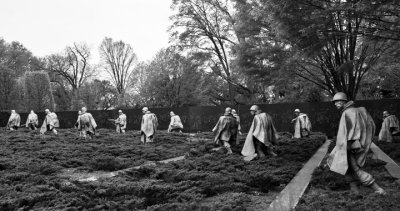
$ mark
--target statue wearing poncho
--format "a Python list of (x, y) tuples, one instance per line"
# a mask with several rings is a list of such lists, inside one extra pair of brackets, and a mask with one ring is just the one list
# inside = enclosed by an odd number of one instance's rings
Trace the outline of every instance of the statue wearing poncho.
[(307, 133), (311, 131), (311, 123), (307, 115), (299, 112), (297, 117), (291, 121), (294, 122), (295, 128), (294, 134), (294, 138), (296, 138), (307, 137), (309, 133)]
[(79, 123), (78, 128), (82, 133), (83, 137), (87, 138), (86, 137), (86, 134), (88, 134), (91, 139), (95, 134), (95, 130), (97, 126), (97, 125), (92, 115), (91, 114), (86, 112), (86, 108), (82, 108), (82, 112), (79, 118)]
[(168, 129), (168, 132), (182, 132), (183, 126), (183, 125), (179, 116), (175, 114), (171, 111), (170, 113), (171, 119)]
[(153, 112), (152, 114), (146, 107), (141, 111), (145, 114), (142, 116), (141, 127), (141, 142), (144, 143), (152, 142), (154, 141), (153, 137), (158, 125), (158, 121), (156, 116)]
[(125, 133), (127, 122), (127, 118), (125, 114), (124, 115), (120, 109), (119, 112), (119, 116), (115, 121), (116, 129), (117, 133)]
[(400, 133), (399, 122), (398, 118), (394, 115), (390, 115), (386, 110), (384, 113), (384, 115), (385, 117), (382, 123), (382, 126), (380, 131), (378, 140), (381, 141), (392, 142), (393, 140), (393, 135)]
[(35, 114), (33, 110), (31, 110), (30, 115), (29, 113), (25, 126), (26, 124), (26, 127), (32, 130), (36, 130), (39, 124), (38, 123), (38, 117), (36, 113)]
[(330, 168), (330, 170), (340, 174), (345, 175), (346, 179), (350, 184), (351, 189), (355, 192), (359, 192), (356, 181), (360, 181), (363, 185), (370, 186), (379, 194), (385, 194), (385, 192), (382, 188), (378, 186), (371, 174), (370, 174), (361, 169), (364, 166), (372, 141), (375, 131), (375, 125), (373, 119), (364, 107), (355, 108), (353, 101), (347, 101), (347, 97), (344, 93), (340, 92), (334, 96), (335, 105), (338, 109), (342, 109), (342, 113), (339, 125), (335, 147), (331, 152), (328, 158), (327, 163)]
[(260, 157), (265, 157), (265, 153), (269, 154), (273, 156), (277, 156), (272, 149), (275, 144), (276, 146), (277, 138), (278, 140), (278, 135), (274, 126), (271, 116), (263, 112), (256, 106), (252, 106), (251, 112), (254, 116), (252, 124), (245, 141), (241, 154), (249, 158), (245, 160), (251, 160), (258, 155)]
[(13, 130), (15, 130), (19, 128), (20, 126), (20, 115), (14, 110), (12, 110), (7, 124), (6, 129)]
[(223, 145), (227, 150), (227, 154), (232, 154), (231, 145), (235, 143), (237, 138), (237, 121), (235, 117), (231, 114), (231, 109), (227, 108), (225, 111), (224, 115), (220, 117), (217, 123), (213, 129), (211, 131), (215, 133), (215, 137), (214, 141), (216, 144)]
[(55, 129), (59, 127), (59, 121), (57, 116), (54, 112), (50, 112), (47, 108), (45, 111), (46, 115), (45, 120), (44, 120), (40, 130), (40, 133), (43, 134), (47, 131), (53, 131), (53, 133), (57, 135), (57, 130)]

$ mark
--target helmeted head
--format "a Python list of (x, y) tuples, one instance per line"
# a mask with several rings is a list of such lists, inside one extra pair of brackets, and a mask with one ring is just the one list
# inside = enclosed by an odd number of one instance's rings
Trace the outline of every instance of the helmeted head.
[(170, 111), (170, 115), (171, 117), (175, 115), (173, 111)]
[(335, 94), (332, 100), (332, 103), (333, 101), (335, 105), (338, 109), (342, 109), (343, 107), (346, 103), (348, 101), (347, 96), (344, 92), (339, 92)]
[(252, 105), (249, 110), (252, 111), (258, 111), (259, 109), (260, 108), (256, 105)]
[(384, 117), (390, 116), (390, 113), (388, 111), (384, 111), (383, 114)]
[(82, 107), (81, 111), (83, 112), (81, 113), (85, 113), (87, 110), (87, 108), (86, 107)]
[(250, 108), (250, 113), (253, 115), (257, 114), (255, 113), (258, 112), (260, 110), (259, 106), (255, 105), (252, 105)]
[(347, 96), (344, 92), (337, 92), (334, 96), (332, 100), (333, 102), (343, 100), (341, 101), (346, 101), (346, 102), (348, 101)]
[(234, 115), (237, 115), (237, 113), (235, 109), (232, 109), (231, 113)]
[(148, 107), (143, 107), (142, 110), (143, 113), (145, 113), (149, 111)]
[(45, 113), (47, 114), (51, 112), (50, 111), (49, 109), (45, 109)]
[(232, 109), (229, 107), (228, 106), (225, 110), (225, 115), (231, 114), (232, 113)]
[(119, 110), (118, 113), (121, 114), (123, 113), (122, 110)]
[(11, 114), (15, 114), (17, 112), (15, 110), (11, 110)]
[(300, 114), (300, 109), (295, 109), (294, 112), (297, 116)]
[(32, 110), (31, 109), (30, 114), (34, 114), (35, 112)]

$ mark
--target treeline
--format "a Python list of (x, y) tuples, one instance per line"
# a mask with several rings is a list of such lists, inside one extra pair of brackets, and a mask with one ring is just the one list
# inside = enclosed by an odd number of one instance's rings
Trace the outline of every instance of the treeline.
[(111, 38), (105, 38), (98, 49), (102, 60), (98, 65), (91, 62), (92, 52), (97, 49), (91, 49), (84, 43), (75, 43), (71, 46), (67, 46), (62, 52), (41, 58), (36, 57), (20, 43), (0, 40), (0, 109), (42, 110), (46, 107), (62, 110), (75, 110), (82, 106), (94, 109), (127, 108), (146, 106), (162, 107), (204, 105), (231, 105), (255, 103), (296, 102), (315, 102), (327, 100), (337, 91), (346, 92), (352, 99), (373, 99), (398, 97), (400, 93), (399, 55), (400, 25), (400, 3), (396, 1), (369, 1), (365, 0), (343, 1), (324, 1), (314, 0), (304, 1), (282, 0), (174, 0), (172, 7), (176, 14), (171, 17), (173, 24), (169, 29), (171, 43), (170, 47), (160, 50), (150, 62), (137, 61), (133, 47), (122, 41), (116, 41)]

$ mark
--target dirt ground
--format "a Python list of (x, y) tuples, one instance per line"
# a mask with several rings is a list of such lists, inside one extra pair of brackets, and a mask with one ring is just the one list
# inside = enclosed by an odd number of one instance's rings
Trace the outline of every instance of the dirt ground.
[[(281, 133), (282, 137), (279, 141), (277, 151), (279, 156), (275, 158), (269, 157), (246, 163), (240, 153), (245, 137), (241, 135), (241, 145), (233, 147), (234, 155), (225, 155), (225, 149), (215, 151), (211, 133), (200, 133), (193, 136), (186, 134), (171, 134), (161, 131), (155, 137), (155, 143), (144, 145), (140, 143), (138, 131), (130, 131), (125, 134), (117, 134), (112, 130), (99, 130), (96, 138), (89, 140), (80, 139), (76, 130), (59, 130), (59, 136), (49, 135), (43, 137), (36, 133), (25, 130), (13, 132), (0, 130), (0, 210), (259, 210), (267, 207), (277, 193), (284, 187), (324, 141), (324, 136), (319, 133), (308, 139), (292, 140), (288, 133)], [(181, 156), (186, 155), (184, 160), (165, 164), (159, 163), (154, 166), (148, 166), (137, 169), (132, 169), (116, 176), (105, 177), (95, 180), (80, 181), (66, 176), (66, 172), (72, 172), (84, 175), (110, 173), (155, 161)]]

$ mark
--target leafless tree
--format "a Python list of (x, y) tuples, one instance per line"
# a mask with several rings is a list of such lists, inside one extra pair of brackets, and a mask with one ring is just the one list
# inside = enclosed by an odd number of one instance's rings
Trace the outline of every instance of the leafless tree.
[(112, 38), (105, 37), (100, 47), (100, 54), (102, 59), (107, 67), (106, 69), (108, 73), (110, 73), (113, 82), (117, 90), (122, 99), (129, 84), (129, 79), (134, 69), (134, 65), (137, 59), (136, 55), (133, 50), (133, 49), (130, 45), (125, 43), (122, 41), (113, 41)]
[(235, 21), (232, 14), (233, 10), (231, 2), (224, 0), (173, 0), (173, 6), (179, 12), (172, 17), (174, 23), (171, 28), (173, 38), (177, 41), (179, 46), (197, 50), (206, 53), (210, 55), (209, 63), (208, 65), (214, 73), (228, 82), (229, 100), (234, 105), (234, 89), (239, 90), (248, 90), (246, 87), (232, 79), (232, 71), (230, 61), (232, 57), (230, 50), (233, 46), (237, 45), (238, 39), (233, 27)]
[[(86, 82), (88, 78), (94, 75), (95, 70), (89, 63), (90, 55), (91, 57), (90, 48), (85, 44), (80, 44), (74, 43), (73, 46), (68, 46), (63, 53), (59, 54), (53, 54), (45, 58), (45, 69), (51, 73), (53, 73), (59, 76), (68, 82), (72, 89), (72, 99), (76, 101), (79, 97), (79, 88)], [(52, 82), (57, 82), (56, 80)]]
[(63, 54), (53, 54), (46, 58), (47, 65), (46, 69), (52, 72), (54, 72), (66, 79), (73, 89), (78, 89), (89, 77), (93, 75), (93, 71), (91, 70), (89, 65), (90, 51), (89, 47), (85, 44), (78, 44), (74, 43), (72, 47), (70, 46), (66, 48)]

